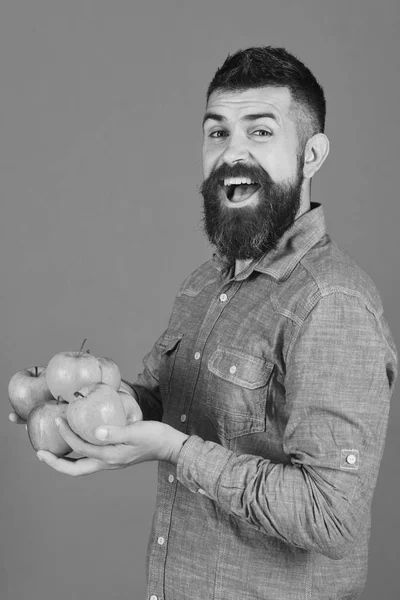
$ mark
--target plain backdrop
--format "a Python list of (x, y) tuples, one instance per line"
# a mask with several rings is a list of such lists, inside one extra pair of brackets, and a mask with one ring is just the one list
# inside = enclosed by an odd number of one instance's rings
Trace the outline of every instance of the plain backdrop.
[[(313, 199), (324, 205), (329, 233), (374, 279), (382, 297), (386, 315), (399, 346), (399, 139), (399, 6), (397, 0), (241, 0), (0, 0), (0, 321), (1, 325), (0, 378), (3, 399), (0, 412), (1, 508), (0, 598), (6, 600), (141, 600), (145, 598), (145, 555), (155, 498), (156, 464), (152, 464), (75, 479), (57, 473), (38, 461), (23, 428), (8, 423), (7, 383), (16, 370), (45, 363), (58, 351), (78, 349), (85, 337), (93, 354), (113, 357), (127, 379), (136, 379), (144, 355), (165, 327), (177, 287), (190, 272), (212, 255), (201, 227), (201, 125), (208, 82), (229, 53), (248, 46), (269, 44), (287, 47), (309, 66), (325, 88), (328, 106), (327, 133), (331, 141), (331, 154), (313, 183)], [(400, 596), (399, 567), (399, 386), (394, 394), (386, 448), (373, 505), (373, 522), (368, 583), (362, 600), (395, 600)]]

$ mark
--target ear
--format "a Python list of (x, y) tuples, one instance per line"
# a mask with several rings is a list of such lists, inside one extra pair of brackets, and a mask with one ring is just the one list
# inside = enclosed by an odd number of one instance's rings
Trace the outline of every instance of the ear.
[(311, 179), (320, 168), (329, 154), (330, 143), (326, 135), (322, 133), (317, 133), (308, 140), (305, 147), (304, 156), (303, 176), (307, 179)]

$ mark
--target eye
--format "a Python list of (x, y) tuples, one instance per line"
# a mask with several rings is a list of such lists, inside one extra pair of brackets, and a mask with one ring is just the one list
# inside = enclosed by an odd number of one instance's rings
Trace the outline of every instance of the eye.
[(209, 135), (210, 138), (219, 138), (223, 137), (227, 135), (226, 131), (219, 129), (221, 130), (216, 130), (212, 131)]
[(272, 132), (268, 130), (260, 129), (253, 131), (253, 135), (255, 135), (261, 137), (270, 137), (272, 136)]

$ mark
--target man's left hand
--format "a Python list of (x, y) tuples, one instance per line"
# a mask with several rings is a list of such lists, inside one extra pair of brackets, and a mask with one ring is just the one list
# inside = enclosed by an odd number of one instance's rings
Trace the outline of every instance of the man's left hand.
[(176, 464), (182, 444), (189, 436), (164, 423), (156, 421), (138, 421), (123, 427), (111, 426), (104, 426), (97, 428), (96, 435), (99, 439), (108, 441), (108, 445), (94, 445), (85, 441), (75, 434), (64, 419), (60, 418), (58, 424), (60, 433), (73, 450), (83, 457), (76, 459), (70, 457), (60, 458), (47, 451), (40, 450), (37, 454), (38, 458), (46, 463), (57, 471), (73, 476), (88, 475), (102, 470), (123, 468), (146, 461), (166, 461)]

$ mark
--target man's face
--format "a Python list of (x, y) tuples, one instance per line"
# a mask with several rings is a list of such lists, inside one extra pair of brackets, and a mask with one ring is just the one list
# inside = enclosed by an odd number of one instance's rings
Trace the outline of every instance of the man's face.
[(204, 120), (203, 163), (204, 182), (201, 189), (204, 199), (205, 230), (211, 242), (230, 259), (243, 259), (256, 258), (274, 248), (277, 242), (301, 211), (301, 198), (303, 179), (302, 171), (303, 161), (299, 146), (296, 124), (290, 114), (291, 97), (288, 88), (265, 87), (241, 92), (217, 91), (210, 96)]

